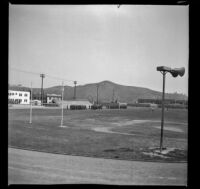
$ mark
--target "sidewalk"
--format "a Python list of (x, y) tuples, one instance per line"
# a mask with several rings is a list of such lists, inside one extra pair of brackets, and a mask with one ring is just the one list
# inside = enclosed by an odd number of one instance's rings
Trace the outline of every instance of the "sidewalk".
[(165, 163), (145, 162), (133, 161), (117, 160), (98, 158), (75, 156), (55, 154), (32, 151), (10, 148), (8, 149), (8, 183), (11, 184), (72, 184), (76, 183), (104, 184), (127, 185), (187, 185), (187, 163)]

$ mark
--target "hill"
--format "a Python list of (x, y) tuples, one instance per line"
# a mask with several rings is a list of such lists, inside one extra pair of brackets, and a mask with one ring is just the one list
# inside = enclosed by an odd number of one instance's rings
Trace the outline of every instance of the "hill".
[[(83, 85), (78, 85), (76, 88), (76, 98), (79, 99), (87, 99), (91, 101), (96, 101), (97, 97), (97, 85), (99, 86), (98, 89), (98, 96), (99, 101), (108, 102), (112, 100), (116, 100), (116, 99), (122, 102), (133, 103), (139, 98), (152, 98), (156, 99), (162, 97), (162, 92), (152, 90), (147, 88), (131, 86), (126, 86), (114, 83), (110, 81), (102, 81), (102, 82)], [(68, 100), (73, 98), (74, 92), (74, 87), (68, 86), (64, 86), (64, 100)], [(187, 96), (182, 94), (176, 93), (166, 93), (164, 97), (170, 99), (183, 100), (187, 100)], [(61, 94), (61, 90), (62, 86), (53, 86), (55, 87), (46, 88), (44, 89), (44, 93), (57, 94)], [(9, 88), (15, 89), (17, 87), (19, 90), (19, 88), (23, 88), (25, 90), (30, 90), (28, 87), (10, 86)], [(39, 94), (41, 90), (40, 88), (34, 88), (33, 90), (33, 94)]]

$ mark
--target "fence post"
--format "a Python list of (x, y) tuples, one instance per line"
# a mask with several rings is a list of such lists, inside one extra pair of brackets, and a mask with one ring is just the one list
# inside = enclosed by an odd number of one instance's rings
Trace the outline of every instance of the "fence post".
[(31, 84), (31, 90), (30, 103), (30, 118), (29, 123), (32, 124), (32, 81)]
[(63, 101), (64, 89), (64, 85), (62, 81), (62, 103), (61, 108), (62, 106), (61, 110), (62, 108), (61, 115), (61, 127), (65, 127), (63, 125)]

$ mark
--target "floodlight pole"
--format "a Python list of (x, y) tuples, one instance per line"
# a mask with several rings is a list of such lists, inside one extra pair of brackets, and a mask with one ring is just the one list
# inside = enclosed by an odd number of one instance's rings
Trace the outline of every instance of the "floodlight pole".
[(177, 77), (179, 75), (182, 77), (183, 76), (185, 72), (185, 68), (184, 67), (180, 68), (176, 68), (172, 69), (168, 67), (164, 66), (159, 66), (158, 68), (157, 66), (157, 71), (160, 71), (163, 75), (163, 86), (162, 101), (162, 109), (161, 124), (161, 131), (160, 146), (160, 152), (162, 152), (163, 146), (163, 135), (164, 121), (164, 117), (165, 95), (165, 76), (167, 72), (171, 73), (173, 77)]
[(64, 89), (64, 85), (62, 81), (62, 105), (61, 118), (61, 127), (63, 127), (63, 101)]
[(74, 86), (75, 84), (74, 89), (74, 101), (76, 98), (76, 87), (77, 81), (74, 81)]
[(115, 94), (114, 87), (113, 90), (112, 102), (114, 102), (114, 98)]
[(161, 72), (163, 76), (163, 85), (162, 100), (162, 109), (161, 124), (161, 130), (160, 145), (160, 152), (162, 152), (163, 144), (163, 135), (164, 121), (164, 113), (165, 99), (165, 81), (166, 71), (161, 71)]
[(30, 103), (30, 119), (29, 123), (32, 124), (32, 81), (31, 84), (31, 90)]
[(41, 79), (42, 77), (41, 90), (41, 105), (43, 105), (43, 79), (45, 78), (45, 74), (40, 74)]
[(99, 84), (97, 84), (97, 106), (98, 104), (98, 94)]

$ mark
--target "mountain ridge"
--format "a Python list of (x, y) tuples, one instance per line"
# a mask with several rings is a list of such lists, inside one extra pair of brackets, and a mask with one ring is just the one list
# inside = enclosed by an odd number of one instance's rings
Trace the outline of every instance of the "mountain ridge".
[[(160, 99), (162, 96), (162, 92), (157, 91), (147, 88), (144, 87), (130, 86), (123, 85), (112, 82), (112, 81), (105, 80), (97, 83), (90, 83), (83, 85), (77, 85), (76, 88), (76, 98), (79, 99), (87, 99), (91, 101), (96, 101), (97, 99), (97, 85), (98, 87), (98, 98), (99, 102), (103, 101), (104, 102), (109, 102), (113, 100), (117, 100), (123, 102), (132, 103), (136, 102), (139, 98), (147, 98)], [(64, 87), (64, 100), (68, 100), (73, 99), (74, 93), (74, 87), (66, 85)], [(188, 98), (186, 95), (178, 93), (165, 93), (165, 98), (179, 100), (187, 100)], [(44, 93), (47, 94), (61, 94), (62, 85), (57, 85), (59, 86), (47, 87), (49, 88), (44, 88)], [(9, 88), (15, 90), (19, 89), (30, 90), (30, 88), (28, 87), (18, 86), (14, 85), (10, 85)], [(33, 88), (33, 94), (39, 94), (41, 90), (41, 88)]]

